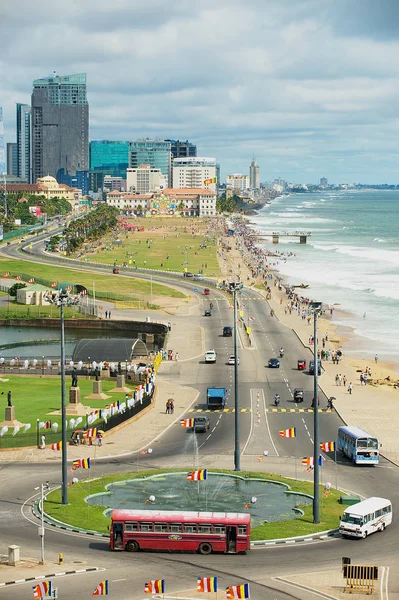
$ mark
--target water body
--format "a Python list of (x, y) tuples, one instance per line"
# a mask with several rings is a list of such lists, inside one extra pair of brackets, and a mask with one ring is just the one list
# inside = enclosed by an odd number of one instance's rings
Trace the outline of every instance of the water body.
[[(60, 359), (60, 328), (55, 328), (29, 327), (19, 326), (17, 327), (4, 327), (1, 329), (0, 344), (0, 357), (7, 359), (13, 358), (17, 356), (22, 359), (34, 359), (49, 358)], [(133, 338), (138, 336), (137, 332), (134, 332), (115, 329), (107, 333), (98, 329), (70, 328), (65, 328), (65, 354), (67, 359), (72, 356), (76, 343), (83, 338), (99, 339), (132, 337)]]
[[(149, 477), (145, 479), (136, 479), (123, 481), (107, 486), (108, 492), (91, 496), (87, 499), (88, 503), (109, 508), (151, 510), (184, 510), (225, 512), (225, 511), (242, 513), (248, 510), (251, 515), (252, 525), (259, 525), (266, 521), (270, 522), (275, 521), (295, 519), (301, 515), (301, 511), (295, 508), (298, 504), (302, 506), (311, 504), (312, 498), (297, 494), (287, 493), (287, 486), (261, 480), (245, 479), (223, 475), (208, 473), (208, 480), (197, 482), (186, 481), (186, 473), (171, 473)], [(147, 502), (151, 495), (155, 498), (153, 503)], [(251, 498), (256, 500), (249, 506)]]
[[(250, 219), (260, 231), (308, 231), (312, 233), (306, 245), (299, 245), (298, 240), (280, 238), (279, 246), (272, 246), (274, 250), (286, 253), (293, 252), (296, 256), (277, 260), (277, 268), (286, 276), (291, 284), (309, 283), (311, 289), (305, 294), (332, 305), (336, 303), (347, 313), (339, 317), (341, 324), (353, 328), (358, 337), (349, 342), (347, 353), (354, 355), (370, 353), (371, 358), (377, 352), (382, 359), (399, 361), (399, 257), (399, 191), (355, 191), (296, 194), (278, 198)], [(271, 249), (271, 242), (263, 244), (265, 248)]]

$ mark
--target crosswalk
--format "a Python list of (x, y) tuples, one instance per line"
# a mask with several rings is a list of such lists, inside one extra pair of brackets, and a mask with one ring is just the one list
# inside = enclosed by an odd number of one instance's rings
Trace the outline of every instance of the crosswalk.
[[(266, 412), (271, 413), (312, 413), (314, 412), (312, 408), (266, 408)], [(235, 413), (235, 408), (211, 409), (191, 408), (186, 412), (191, 413)], [(239, 409), (239, 413), (251, 413), (252, 409), (249, 407)], [(330, 409), (319, 408), (317, 413), (330, 413), (334, 412)]]

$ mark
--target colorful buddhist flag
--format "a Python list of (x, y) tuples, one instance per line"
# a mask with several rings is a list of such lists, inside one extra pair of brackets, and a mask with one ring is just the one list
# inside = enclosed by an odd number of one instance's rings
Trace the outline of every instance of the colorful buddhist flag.
[(86, 469), (90, 469), (91, 467), (90, 462), (90, 458), (86, 458), (88, 459), (77, 459), (72, 462), (73, 469), (81, 468)]
[(92, 595), (101, 596), (101, 595), (105, 596), (108, 595), (108, 580), (106, 580), (101, 582), (96, 586), (96, 587)]
[(33, 589), (33, 593), (34, 599), (41, 599), (45, 597), (46, 596), (51, 596), (52, 592), (52, 585), (51, 581), (43, 581), (32, 587), (34, 588)]
[(34, 283), (35, 279), (33, 277), (29, 279), (28, 282), (30, 283)]
[(217, 577), (213, 577), (203, 578), (198, 577), (197, 580), (197, 592), (217, 592)]
[(86, 430), (83, 432), (83, 437), (86, 438), (91, 438), (96, 437), (97, 431), (97, 429), (95, 428), (91, 428)]
[(57, 286), (57, 282), (52, 282), (51, 286), (52, 288), (56, 288)]
[(245, 599), (250, 598), (249, 584), (248, 583), (236, 586), (230, 586), (226, 588), (226, 600)]
[(15, 279), (19, 281), (21, 280), (21, 277), (20, 276), (16, 276)]
[(180, 424), (181, 428), (193, 428), (195, 419), (193, 418), (189, 418), (185, 419), (181, 419), (180, 421)]
[(52, 450), (56, 450), (58, 451), (62, 450), (62, 441), (59, 442), (51, 444), (51, 448)]
[(187, 473), (187, 480), (190, 481), (197, 481), (206, 480), (207, 478), (207, 470), (205, 469), (200, 469), (195, 471)]
[(45, 423), (45, 429), (51, 429), (52, 425), (52, 424), (51, 420), (47, 421)]
[(288, 429), (279, 431), (279, 436), (281, 437), (288, 438), (292, 438), (296, 437), (296, 427), (293, 427)]
[(165, 580), (161, 579), (163, 580), (153, 580), (149, 582), (145, 583), (144, 590), (145, 593), (149, 594), (156, 593), (160, 593), (164, 594), (165, 592)]
[(329, 452), (335, 451), (335, 443), (334, 441), (332, 442), (324, 442), (320, 443), (320, 449), (324, 452), (328, 453)]
[[(309, 468), (306, 470), (310, 470), (314, 468), (314, 457), (312, 456), (307, 456), (309, 457), (304, 457), (301, 462), (302, 462), (302, 464), (307, 466)], [(322, 466), (323, 464), (323, 460), (326, 460), (321, 456), (319, 456), (318, 461), (319, 466)]]

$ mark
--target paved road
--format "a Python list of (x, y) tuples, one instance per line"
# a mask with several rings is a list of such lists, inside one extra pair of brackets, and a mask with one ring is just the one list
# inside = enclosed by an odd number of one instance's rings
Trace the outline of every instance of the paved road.
[[(276, 575), (286, 577), (301, 571), (325, 571), (339, 564), (342, 556), (351, 556), (353, 562), (394, 566), (397, 554), (397, 526), (395, 522), (381, 535), (376, 535), (362, 541), (334, 540), (252, 551), (246, 556), (211, 556), (155, 554), (150, 553), (133, 555), (109, 553), (106, 542), (74, 534), (66, 534), (50, 529), (46, 532), (46, 553), (50, 560), (55, 560), (61, 550), (68, 561), (82, 561), (106, 569), (106, 575), (112, 583), (112, 598), (142, 598), (143, 580), (165, 577), (173, 591), (187, 590), (198, 575), (219, 575), (221, 585), (251, 581), (251, 598), (285, 598), (284, 592), (273, 592), (263, 586), (282, 587), (270, 579)], [(312, 441), (313, 413), (298, 411), (311, 405), (313, 379), (295, 369), (298, 357), (309, 358), (295, 335), (269, 316), (266, 302), (260, 300), (248, 303), (254, 320), (252, 326), (255, 345), (253, 349), (240, 348), (239, 386), (240, 416), (242, 461), (249, 461), (267, 449), (270, 459), (286, 465), (294, 455), (299, 458), (313, 452)], [(35, 487), (47, 478), (55, 485), (59, 480), (59, 467), (49, 464), (26, 467), (6, 465), (0, 468), (0, 497), (2, 547), (14, 543), (37, 554), (39, 543), (37, 525), (21, 517), (21, 510), (30, 518), (29, 501)], [(225, 364), (227, 357), (233, 353), (233, 340), (221, 336), (222, 326), (232, 324), (232, 311), (222, 296), (213, 292), (215, 307), (212, 317), (193, 316), (206, 330), (206, 345), (218, 352), (216, 364), (205, 364), (201, 359), (176, 365), (181, 383), (196, 387), (200, 393), (198, 402), (186, 415), (193, 415), (203, 410), (208, 385), (225, 385), (228, 390), (228, 408), (234, 408), (233, 368)], [(336, 466), (331, 455), (322, 470), (326, 478), (337, 477), (341, 488), (355, 491), (365, 496), (378, 495), (390, 497), (396, 511), (399, 506), (398, 470), (384, 460), (375, 469), (356, 467), (343, 460)], [(210, 435), (202, 436), (199, 450), (201, 466), (227, 457), (232, 462), (234, 413), (230, 411), (221, 413), (210, 413), (211, 425)], [(188, 433), (175, 426), (162, 439), (162, 459), (178, 465), (185, 451)], [(78, 591), (88, 593), (105, 575), (89, 574), (59, 579), (60, 598), (74, 598)], [(320, 441), (335, 440), (339, 420), (334, 413), (321, 412), (320, 417)], [(100, 472), (127, 471), (135, 461), (128, 457), (100, 464)], [(281, 369), (267, 369), (267, 361), (282, 345), (286, 349)], [(292, 390), (296, 387), (304, 387), (306, 400), (299, 408), (293, 403)], [(293, 440), (279, 438), (278, 430), (297, 426), (297, 437)], [(13, 588), (13, 598), (27, 598), (30, 583)], [(308, 598), (309, 593), (286, 587), (286, 593), (298, 598)], [(282, 399), (279, 411), (273, 412), (273, 397), (277, 391)], [(390, 589), (397, 589), (397, 570), (391, 569)], [(0, 598), (10, 598), (10, 589), (0, 590)], [(257, 423), (256, 406), (259, 397), (261, 424)], [(204, 308), (210, 299), (199, 296)], [(180, 281), (179, 285), (192, 287), (191, 282)], [(326, 406), (326, 399), (321, 396), (321, 409)]]

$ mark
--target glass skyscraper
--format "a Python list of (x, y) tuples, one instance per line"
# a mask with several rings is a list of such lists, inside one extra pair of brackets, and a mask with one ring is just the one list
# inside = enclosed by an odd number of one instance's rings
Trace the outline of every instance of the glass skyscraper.
[(197, 149), (196, 145), (188, 141), (189, 140), (184, 141), (167, 139), (166, 141), (171, 143), (171, 148), (172, 158), (195, 157), (197, 156)]
[(109, 175), (113, 176), (126, 178), (126, 173), (129, 161), (129, 142), (119, 141), (102, 140), (100, 141), (91, 141), (89, 145), (90, 165), (90, 172), (101, 172), (105, 175)]
[(142, 164), (150, 164), (151, 168), (160, 169), (168, 185), (171, 185), (171, 143), (163, 140), (158, 140), (142, 139), (130, 143), (129, 150), (129, 168), (137, 168)]
[(62, 76), (53, 73), (51, 76), (33, 81), (33, 87), (31, 107), (32, 113), (32, 180), (48, 175), (58, 178), (62, 173), (72, 175), (77, 171), (88, 170), (88, 158), (89, 108), (86, 93), (86, 73)]
[(31, 109), (29, 105), (17, 103), (16, 106), (16, 127), (17, 149), (17, 176), (27, 180), (28, 182), (32, 182), (31, 177)]
[(1, 106), (0, 109), (0, 175), (2, 175), (6, 172), (5, 155), (4, 131), (3, 114), (3, 110)]

